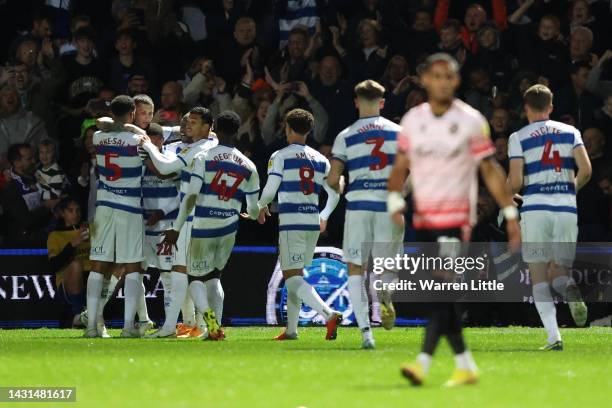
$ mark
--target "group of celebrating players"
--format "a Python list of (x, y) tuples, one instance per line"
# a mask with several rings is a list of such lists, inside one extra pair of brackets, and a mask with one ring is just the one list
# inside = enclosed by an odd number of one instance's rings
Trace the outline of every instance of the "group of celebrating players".
[[(221, 325), (224, 293), (219, 279), (233, 249), (240, 216), (263, 223), (270, 214), (268, 206), (277, 196), (279, 219), (279, 253), (287, 294), (287, 327), (275, 340), (295, 340), (302, 301), (326, 319), (326, 340), (335, 340), (342, 314), (330, 308), (303, 278), (303, 268), (310, 265), (319, 236), (346, 189), (346, 206), (343, 253), (348, 266), (348, 292), (365, 349), (375, 348), (364, 281), (366, 261), (372, 254), (362, 248), (363, 243), (384, 243), (396, 253), (403, 246), (406, 185), (410, 186), (414, 205), (413, 225), (419, 242), (458, 242), (468, 240), (470, 228), (474, 223), (478, 172), (503, 213), (510, 247), (517, 251), (522, 241), (531, 243), (576, 242), (576, 191), (590, 179), (590, 164), (577, 129), (548, 119), (552, 106), (552, 93), (540, 84), (525, 92), (525, 111), (530, 124), (510, 137), (510, 178), (495, 161), (487, 122), (481, 114), (453, 96), (459, 84), (458, 63), (446, 54), (434, 54), (427, 59), (421, 79), (429, 100), (407, 112), (399, 125), (379, 116), (384, 103), (384, 87), (369, 79), (355, 86), (355, 102), (360, 118), (335, 138), (331, 161), (305, 144), (315, 122), (311, 113), (301, 109), (290, 110), (285, 116), (285, 133), (288, 146), (275, 152), (269, 160), (267, 184), (261, 190), (256, 165), (232, 145), (241, 123), (237, 114), (228, 110), (213, 118), (208, 108), (196, 107), (187, 114), (183, 141), (163, 144), (172, 130), (151, 123), (144, 132), (139, 116), (153, 113), (150, 98), (118, 96), (110, 103), (114, 119), (100, 119), (94, 141), (99, 176), (95, 217), (91, 229), (91, 270), (87, 283), (87, 337), (107, 337), (102, 311), (117, 282), (111, 276), (114, 264), (122, 264), (125, 271), (125, 301), (123, 337), (204, 337), (214, 341), (226, 338)], [(549, 338), (544, 350), (562, 350), (550, 288), (568, 298), (573, 317), (579, 325), (586, 322), (586, 308), (568, 271), (574, 254), (542, 251), (523, 257), (530, 267), (535, 303)], [(402, 365), (401, 372), (413, 385), (423, 384), (440, 337), (446, 336), (455, 355), (456, 369), (446, 385), (472, 384), (478, 381), (478, 369), (464, 342), (461, 325), (453, 303), (432, 302), (422, 349), (413, 363)], [(165, 321), (161, 329), (144, 336), (149, 326), (139, 315), (144, 296), (141, 272), (149, 267), (159, 268), (164, 290)], [(379, 291), (381, 318), (384, 329), (392, 329), (396, 318), (390, 290)], [(521, 226), (512, 194), (523, 191)], [(380, 278), (385, 282), (398, 281), (398, 271), (388, 270)], [(328, 196), (323, 210), (319, 211), (319, 194), (323, 188)], [(184, 323), (176, 325), (181, 312)], [(240, 212), (246, 200), (246, 213)]]

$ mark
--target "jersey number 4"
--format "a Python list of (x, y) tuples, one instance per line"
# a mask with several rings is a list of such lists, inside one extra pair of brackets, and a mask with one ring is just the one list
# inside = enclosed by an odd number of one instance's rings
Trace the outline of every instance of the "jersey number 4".
[[(240, 184), (244, 180), (245, 176), (236, 172), (232, 171), (227, 171), (227, 172), (223, 169), (218, 169), (211, 183), (211, 190), (217, 193), (218, 199), (224, 201), (228, 201), (234, 196), (237, 191)], [(228, 187), (227, 180), (221, 180), (221, 177), (225, 174), (230, 177), (234, 178), (234, 183)]]
[(365, 143), (375, 145), (371, 153), (372, 157), (378, 159), (370, 163), (369, 170), (380, 170), (385, 168), (389, 162), (388, 155), (380, 150), (383, 145), (385, 140), (384, 137), (375, 137), (366, 139)]
[(544, 147), (543, 153), (541, 157), (541, 165), (553, 165), (556, 172), (560, 172), (562, 163), (560, 156), (559, 151), (556, 150), (552, 152), (552, 158), (551, 155), (551, 151), (553, 143), (552, 140), (548, 140)]
[(104, 167), (112, 173), (105, 176), (106, 180), (111, 181), (115, 181), (121, 178), (122, 171), (120, 166), (116, 164), (111, 162), (111, 159), (119, 157), (119, 153), (113, 153), (107, 152), (104, 156)]

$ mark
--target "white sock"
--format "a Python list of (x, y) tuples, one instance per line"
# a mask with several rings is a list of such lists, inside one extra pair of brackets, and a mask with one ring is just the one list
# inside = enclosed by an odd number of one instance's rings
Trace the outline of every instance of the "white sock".
[(181, 306), (185, 299), (188, 283), (187, 274), (173, 271), (171, 273), (171, 292), (165, 321), (162, 329), (170, 331), (175, 330)]
[(222, 320), (223, 307), (224, 297), (224, 292), (219, 278), (214, 278), (204, 282), (206, 291), (208, 303), (215, 313), (218, 323), (221, 324)]
[(471, 371), (477, 371), (477, 367), (475, 362), (472, 356), (470, 351), (466, 350), (462, 353), (455, 355), (455, 359), (456, 367), (459, 369)]
[(185, 297), (181, 306), (182, 319), (184, 324), (191, 327), (195, 326), (195, 314), (196, 316), (194, 302), (190, 295), (188, 291)]
[(100, 323), (104, 320), (103, 316), (103, 312), (106, 305), (111, 298), (119, 281), (117, 277), (113, 275), (108, 279), (104, 279), (104, 284), (101, 295), (101, 300), (98, 305), (96, 320), (96, 323)]
[(302, 276), (294, 276), (286, 280), (286, 284), (287, 288), (295, 293), (304, 303), (323, 316), (326, 321), (332, 318), (334, 311), (325, 303), (323, 301), (317, 293), (315, 289), (304, 280)]
[(556, 316), (556, 310), (550, 290), (550, 285), (546, 282), (541, 282), (533, 286), (533, 295), (536, 307), (548, 336), (548, 343), (551, 344), (562, 339), (559, 331)]
[(368, 301), (362, 275), (350, 275), (348, 278), (348, 284), (349, 298), (359, 327), (365, 341), (368, 332), (371, 340), (371, 332), (368, 311)]
[(189, 296), (193, 299), (193, 303), (195, 306), (196, 314), (200, 315), (204, 313), (209, 307), (206, 294), (206, 289), (204, 283), (200, 281), (192, 281), (189, 285)]
[(169, 301), (171, 289), (171, 273), (166, 271), (160, 273), (160, 279), (162, 283), (164, 290), (164, 308), (165, 316), (167, 313), (167, 308), (169, 307), (170, 299)]
[(431, 364), (432, 356), (426, 353), (422, 352), (417, 355), (416, 362), (420, 364), (423, 368), (425, 374), (427, 374), (429, 370)]
[(560, 294), (566, 301), (567, 299), (567, 290), (569, 285), (575, 285), (575, 281), (571, 278), (567, 276), (559, 276), (552, 280), (552, 286), (556, 292)]
[(292, 335), (297, 334), (297, 330), (299, 319), (299, 315), (301, 308), (302, 301), (297, 294), (292, 291), (288, 291), (287, 296), (287, 324), (286, 333)]
[(104, 278), (102, 274), (97, 272), (91, 271), (88, 276), (86, 292), (86, 302), (88, 313), (88, 322), (87, 329), (92, 330), (96, 328), (96, 322), (98, 306), (100, 300), (100, 296), (102, 291), (103, 283)]
[(134, 328), (134, 321), (139, 300), (142, 290), (142, 286), (140, 274), (141, 273), (135, 272), (126, 274), (124, 286), (125, 299), (124, 314), (124, 329), (130, 329)]
[(148, 314), (147, 306), (146, 301), (146, 289), (144, 285), (143, 278), (143, 274), (138, 274), (140, 277), (140, 281), (142, 289), (138, 301), (138, 305), (137, 312), (139, 321), (146, 322), (150, 320)]

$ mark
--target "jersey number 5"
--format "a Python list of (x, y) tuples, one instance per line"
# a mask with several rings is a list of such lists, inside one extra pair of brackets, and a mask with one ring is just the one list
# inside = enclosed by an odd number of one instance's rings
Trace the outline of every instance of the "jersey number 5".
[(105, 153), (104, 158), (104, 167), (108, 170), (110, 170), (112, 174), (105, 176), (106, 180), (111, 181), (115, 181), (121, 178), (121, 167), (116, 164), (111, 162), (111, 159), (119, 157), (119, 153)]
[(366, 139), (365, 143), (375, 145), (371, 153), (371, 157), (378, 159), (376, 164), (375, 160), (370, 164), (369, 169), (372, 170), (379, 170), (384, 169), (387, 165), (389, 161), (388, 159), (388, 155), (380, 150), (383, 145), (385, 140), (384, 137), (375, 137)]
[(551, 159), (551, 151), (553, 143), (552, 140), (548, 140), (544, 147), (543, 153), (541, 157), (541, 165), (554, 165), (555, 172), (560, 172), (562, 163), (560, 156), (559, 151), (553, 151)]
[[(216, 192), (219, 200), (225, 201), (229, 201), (235, 194), (239, 186), (245, 177), (245, 176), (236, 172), (232, 171), (226, 171), (222, 169), (218, 169), (211, 183), (211, 187), (212, 191)], [(221, 180), (222, 174), (226, 174), (230, 177), (235, 179), (233, 184), (229, 188), (227, 185), (227, 180)]]

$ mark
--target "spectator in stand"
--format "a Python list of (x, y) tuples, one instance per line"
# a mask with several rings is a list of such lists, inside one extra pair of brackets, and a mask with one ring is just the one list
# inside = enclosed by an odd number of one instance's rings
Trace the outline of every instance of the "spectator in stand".
[(401, 42), (397, 48), (404, 55), (408, 57), (412, 66), (423, 60), (425, 56), (434, 53), (437, 48), (439, 41), (438, 35), (433, 25), (432, 16), (431, 12), (426, 9), (420, 9), (415, 12), (413, 22), (408, 31), (407, 35), (401, 36)]
[[(136, 55), (137, 44), (136, 38), (131, 30), (124, 30), (117, 33), (117, 38), (115, 44), (115, 49), (118, 55), (110, 60), (110, 74), (109, 85), (117, 94), (126, 93), (129, 78), (136, 73), (144, 73), (145, 77), (151, 80), (151, 83), (156, 84), (156, 75), (152, 63), (147, 59)], [(157, 93), (154, 87), (151, 92), (156, 95)]]
[(467, 55), (467, 49), (466, 49), (461, 36), (461, 24), (458, 20), (450, 19), (442, 24), (439, 30), (440, 38), (440, 42), (438, 45), (438, 50), (449, 54), (455, 58), (461, 66), (465, 63)]
[(571, 32), (578, 27), (586, 27), (593, 33), (593, 51), (597, 53), (603, 52), (606, 48), (606, 38), (609, 34), (607, 27), (598, 20), (591, 12), (590, 6), (588, 0), (573, 0), (571, 3), (570, 22), (569, 27)]
[[(478, 47), (477, 33), (481, 26), (487, 19), (487, 14), (484, 8), (478, 4), (471, 4), (465, 12), (464, 20), (464, 24), (461, 28), (460, 34), (465, 47), (469, 52), (474, 53), (477, 51)], [(491, 0), (492, 8), (493, 20), (499, 29), (503, 31), (507, 28), (507, 14), (504, 0)], [(434, 19), (434, 25), (439, 32), (443, 25), (449, 19), (450, 0), (437, 0)]]
[(510, 133), (510, 114), (507, 109), (503, 108), (495, 108), (490, 116), (489, 121), (490, 122), (493, 139), (497, 137), (509, 137)]
[(59, 216), (59, 223), (55, 230), (50, 233), (47, 240), (47, 246), (50, 267), (51, 271), (56, 274), (56, 287), (66, 303), (70, 306), (73, 318), (72, 327), (83, 327), (80, 321), (80, 315), (85, 306), (85, 287), (84, 282), (86, 273), (92, 269), (89, 258), (90, 247), (89, 230), (88, 226), (81, 223), (81, 212), (79, 204), (74, 198), (65, 198), (57, 205), (57, 212)]
[(16, 48), (15, 57), (15, 61), (22, 64), (26, 65), (29, 69), (33, 70), (37, 69), (38, 56), (40, 47), (36, 43), (34, 40), (26, 38), (19, 42)]
[(592, 169), (592, 176), (588, 183), (578, 192), (577, 198), (579, 236), (579, 241), (588, 242), (603, 242), (607, 241), (608, 235), (608, 227), (610, 224), (610, 209), (608, 200), (605, 196), (604, 192), (598, 187), (597, 182), (601, 178), (606, 167), (610, 162), (610, 157), (605, 155), (606, 141), (603, 134), (600, 129), (594, 128), (588, 128), (582, 133), (583, 141), (591, 162)]
[(612, 94), (612, 50), (608, 49), (598, 60), (597, 64), (594, 65), (588, 75), (586, 86), (587, 90), (601, 98), (605, 98), (607, 95)]
[(252, 160), (257, 167), (258, 173), (265, 174), (266, 167), (268, 158), (272, 152), (267, 146), (264, 140), (263, 133), (263, 126), (271, 103), (266, 97), (260, 97), (255, 106), (256, 110), (254, 112), (241, 126), (238, 132), (236, 144), (239, 150)]
[(357, 27), (357, 47), (351, 47), (348, 53), (341, 44), (340, 35), (340, 30), (336, 27), (332, 27), (333, 45), (340, 56), (345, 66), (350, 67), (348, 74), (351, 83), (356, 83), (369, 78), (379, 78), (383, 75), (388, 59), (388, 47), (382, 43), (380, 36), (381, 27), (376, 20), (365, 19), (360, 21)]
[(249, 60), (252, 68), (255, 72), (259, 72), (260, 67), (261, 49), (255, 44), (257, 34), (255, 21), (249, 17), (242, 17), (236, 21), (233, 37), (219, 47), (216, 58), (214, 60), (216, 67), (224, 67), (219, 73), (225, 81), (228, 89), (233, 90), (235, 86), (239, 83), (246, 67), (247, 60)]
[(328, 114), (329, 120), (328, 129), (325, 139), (327, 143), (332, 143), (336, 136), (346, 127), (353, 123), (357, 118), (357, 114), (353, 100), (353, 89), (347, 81), (342, 79), (342, 67), (340, 61), (336, 55), (327, 55), (320, 60), (317, 74), (309, 86), (310, 91), (314, 98), (321, 104)]
[(508, 144), (509, 136), (500, 135), (493, 139), (494, 146), (496, 150), (494, 156), (497, 161), (500, 165), (507, 173), (509, 169)]
[(70, 41), (63, 42), (59, 47), (59, 55), (61, 56), (68, 55), (76, 53), (76, 47), (74, 43), (74, 35), (79, 29), (87, 27), (91, 27), (91, 20), (89, 16), (82, 14), (78, 14), (71, 19), (70, 28)]
[(132, 97), (141, 94), (148, 94), (150, 89), (149, 82), (147, 78), (143, 73), (139, 72), (131, 73), (128, 78), (127, 87), (127, 94)]
[(603, 133), (606, 140), (606, 150), (607, 156), (612, 157), (612, 92), (610, 92), (604, 100), (603, 104), (594, 114), (595, 122), (598, 128), (602, 130)]
[(10, 145), (26, 143), (35, 148), (39, 145), (40, 141), (48, 137), (44, 122), (30, 111), (27, 111), (21, 106), (18, 92), (15, 87), (8, 85), (0, 90), (0, 168), (7, 168), (10, 164), (7, 160), (6, 156)]
[(490, 117), (493, 109), (492, 98), (493, 100), (491, 80), (488, 73), (483, 68), (478, 68), (470, 72), (469, 77), (469, 87), (465, 94), (465, 101), (471, 106), (476, 109), (486, 117)]
[(492, 23), (484, 23), (478, 31), (477, 35), (478, 49), (475, 54), (468, 54), (466, 64), (466, 71), (470, 71), (478, 67), (483, 68), (488, 74), (491, 79), (492, 85), (496, 86), (500, 89), (505, 89), (509, 86), (513, 74), (517, 66), (516, 60), (508, 53), (503, 48), (501, 42), (501, 34), (498, 28)]
[(589, 72), (589, 63), (585, 61), (584, 62), (572, 64), (571, 73), (571, 83), (555, 93), (553, 114), (556, 119), (575, 126), (579, 129), (584, 129), (594, 124), (594, 113), (600, 104), (599, 100), (591, 93), (586, 88), (587, 77)]
[(106, 81), (106, 69), (103, 63), (94, 57), (94, 48), (95, 34), (91, 28), (86, 27), (80, 29), (75, 32), (74, 39), (77, 50), (75, 55), (69, 55), (62, 58), (62, 62), (64, 69), (64, 86), (65, 90), (63, 110), (66, 114), (80, 119), (89, 100), (96, 97)]
[(212, 47), (227, 43), (227, 42), (231, 41), (235, 25), (237, 21), (240, 17), (243, 11), (240, 3), (233, 0), (221, 0), (216, 3), (222, 3), (220, 7), (206, 16), (206, 22), (209, 41)]
[(57, 133), (56, 123), (57, 117), (53, 101), (59, 92), (61, 81), (59, 73), (61, 66), (58, 61), (55, 67), (55, 73), (46, 80), (41, 81), (34, 78), (31, 72), (25, 64), (18, 63), (14, 67), (14, 83), (23, 109), (30, 112), (44, 120), (47, 134), (52, 137), (56, 137)]
[(41, 200), (48, 200), (62, 198), (67, 195), (70, 184), (66, 175), (62, 169), (57, 163), (56, 158), (58, 149), (56, 142), (51, 139), (45, 139), (40, 142), (38, 150), (39, 161), (39, 165), (35, 175), (38, 183), (38, 187), (42, 193)]
[(317, 145), (324, 142), (328, 127), (328, 115), (323, 107), (310, 93), (308, 86), (304, 82), (277, 84), (272, 85), (276, 90), (276, 97), (268, 109), (263, 125), (262, 134), (264, 142), (267, 146), (274, 144), (274, 146), (285, 144), (284, 127), (281, 120), (286, 112), (303, 104), (302, 102), (306, 102), (305, 108), (312, 112), (315, 119), (315, 123), (312, 132), (308, 134), (307, 144), (312, 145)]
[(570, 58), (572, 63), (581, 62), (587, 62), (593, 66), (596, 58), (595, 54), (591, 54), (594, 39), (593, 32), (588, 28), (581, 26), (574, 28), (570, 35), (569, 44), (569, 50)]
[(230, 94), (226, 88), (226, 84), (222, 77), (217, 75), (212, 60), (205, 58), (197, 60), (200, 64), (200, 70), (193, 77), (190, 82), (186, 83), (183, 91), (185, 104), (190, 108), (197, 105), (208, 107), (215, 116), (219, 113), (226, 110), (231, 110), (232, 106), (232, 100)]
[(182, 116), (187, 110), (183, 101), (183, 90), (180, 84), (175, 81), (169, 81), (162, 86), (161, 99), (161, 107), (155, 114), (152, 121), (167, 126), (178, 126)]
[(281, 82), (306, 81), (310, 79), (311, 75), (309, 69), (308, 62), (314, 50), (314, 38), (312, 41), (307, 29), (303, 27), (299, 26), (294, 28), (289, 32), (286, 46), (277, 52), (270, 60), (267, 66), (271, 75), (275, 78), (280, 78)]
[(42, 201), (42, 192), (38, 189), (34, 175), (36, 170), (36, 161), (32, 147), (26, 143), (10, 145), (7, 155), (11, 168), (10, 173), (11, 179), (5, 186), (0, 195), (0, 205), (2, 206), (7, 226), (5, 244), (19, 248), (37, 248), (44, 247), (47, 239), (47, 228), (51, 219), (51, 211), (60, 200), (55, 199)]
[(407, 96), (414, 86), (418, 86), (418, 77), (410, 75), (408, 61), (402, 55), (396, 54), (391, 58), (383, 75), (379, 81), (385, 88), (385, 105), (382, 112), (384, 116), (394, 121), (399, 121), (405, 112), (405, 102)]

